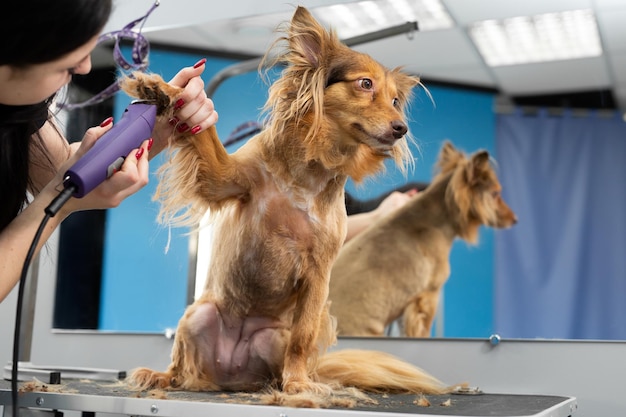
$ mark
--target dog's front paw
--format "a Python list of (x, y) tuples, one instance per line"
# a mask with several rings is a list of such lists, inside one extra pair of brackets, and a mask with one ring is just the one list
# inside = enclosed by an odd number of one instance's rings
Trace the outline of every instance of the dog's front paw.
[(139, 72), (134, 72), (132, 76), (123, 78), (120, 83), (121, 89), (130, 96), (146, 101), (157, 106), (157, 115), (162, 115), (168, 110), (172, 110), (177, 97), (183, 90), (180, 88), (172, 86), (165, 82), (162, 77), (156, 74), (147, 74)]
[(169, 373), (163, 372), (159, 372), (146, 368), (138, 368), (132, 372), (127, 381), (128, 385), (133, 389), (138, 390), (161, 389), (165, 389), (173, 387), (173, 378)]

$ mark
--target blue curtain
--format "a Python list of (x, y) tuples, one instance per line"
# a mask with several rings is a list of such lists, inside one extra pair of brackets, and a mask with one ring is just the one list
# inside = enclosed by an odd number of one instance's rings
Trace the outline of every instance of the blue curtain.
[(525, 116), (518, 110), (515, 114), (499, 115), (496, 122), (496, 154), (505, 199), (518, 214), (519, 223), (511, 229), (496, 233), (494, 327), (501, 336), (513, 338), (626, 339), (626, 124), (617, 113), (610, 117), (592, 112), (582, 117), (567, 111), (555, 117), (542, 110), (531, 116)]

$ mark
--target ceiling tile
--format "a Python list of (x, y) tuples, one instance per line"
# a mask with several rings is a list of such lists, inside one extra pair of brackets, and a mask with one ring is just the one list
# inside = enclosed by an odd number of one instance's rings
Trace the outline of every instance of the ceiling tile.
[(597, 18), (602, 38), (604, 48), (609, 51), (617, 51), (626, 52), (626, 2), (624, 2), (624, 7), (620, 10), (615, 10), (599, 12), (597, 14)]
[(597, 10), (622, 9), (626, 7), (624, 0), (594, 0), (593, 4)]
[[(187, 26), (221, 20), (274, 13), (285, 12), (292, 14), (297, 4), (286, 1), (231, 0), (231, 1), (220, 1), (218, 7), (205, 0), (177, 0), (175, 1), (160, 1), (160, 5), (152, 13), (145, 25), (145, 29), (149, 31)], [(116, 0), (111, 17), (105, 27), (105, 31), (117, 30), (125, 26), (128, 22), (144, 15), (156, 0)], [(297, 3), (308, 8), (348, 2), (352, 0), (301, 0)]]
[(521, 94), (552, 94), (556, 92), (572, 92), (611, 87), (611, 81), (603, 57), (594, 57), (574, 60), (549, 62), (537, 64), (518, 65), (498, 67), (492, 69), (500, 84), (503, 92), (514, 95)]
[(449, 12), (456, 20), (459, 25), (465, 26), (470, 23), (477, 21), (489, 19), (500, 19), (518, 16), (526, 16), (568, 10), (592, 8), (592, 4), (591, 0), (537, 0), (512, 1), (492, 0), (442, 0)]
[(409, 71), (417, 73), (425, 80), (430, 80), (434, 82), (443, 82), (453, 84), (467, 85), (468, 86), (495, 89), (499, 88), (497, 84), (490, 72), (486, 70), (483, 65), (471, 67), (470, 66), (460, 67), (446, 67), (436, 68), (430, 67), (424, 69), (420, 72), (409, 70)]
[(445, 67), (470, 65), (482, 65), (482, 60), (461, 29), (451, 29), (422, 32), (418, 32), (411, 37), (403, 35), (372, 42), (354, 48), (368, 54), (388, 66), (410, 65), (417, 69), (431, 65), (438, 67)]

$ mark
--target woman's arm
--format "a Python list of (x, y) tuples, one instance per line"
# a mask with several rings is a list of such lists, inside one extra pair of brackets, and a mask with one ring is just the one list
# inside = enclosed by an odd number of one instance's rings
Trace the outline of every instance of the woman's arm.
[[(39, 193), (33, 200), (5, 229), (0, 232), (0, 302), (6, 297), (18, 282), (30, 246), (38, 228), (44, 216), (44, 211), (47, 206), (58, 193), (50, 187), (46, 187), (46, 189)], [(43, 245), (65, 217), (63, 213), (50, 219), (41, 236), (35, 252), (35, 257)]]
[(413, 189), (405, 192), (394, 191), (387, 196), (380, 204), (378, 207), (371, 211), (359, 213), (348, 216), (347, 227), (347, 234), (344, 243), (348, 241), (363, 231), (372, 224), (381, 218), (398, 209), (408, 202), (411, 197), (417, 193), (417, 189)]
[[(33, 191), (33, 201), (0, 233), (0, 301), (4, 299), (19, 280), (21, 271), (33, 238), (45, 215), (45, 209), (62, 190), (64, 173), (94, 144), (97, 139), (111, 127), (110, 124), (89, 129), (77, 150), (67, 160), (71, 148), (63, 137), (50, 126), (44, 126), (40, 131), (49, 153), (50, 161), (46, 161), (47, 169), (43, 163), (43, 156), (35, 152), (32, 157), (31, 178), (37, 190), (44, 183), (40, 192)], [(147, 156), (141, 155), (137, 159), (137, 151), (133, 151), (126, 159), (119, 172), (103, 183), (82, 199), (71, 198), (47, 224), (36, 248), (35, 255), (62, 221), (72, 212), (82, 210), (116, 207), (125, 198), (140, 189), (148, 180), (148, 165)], [(56, 173), (52, 174), (55, 168), (58, 168)], [(142, 147), (148, 146), (145, 141)], [(51, 162), (53, 167), (48, 166)]]
[[(23, 265), (32, 241), (43, 218), (46, 208), (63, 188), (63, 176), (72, 165), (93, 146), (97, 139), (113, 126), (109, 118), (99, 126), (89, 129), (80, 143), (69, 144), (61, 134), (48, 122), (40, 130), (48, 155), (44, 156), (35, 148), (31, 154), (30, 178), (33, 184), (33, 200), (4, 230), (0, 231), (0, 300), (1, 302), (18, 282)], [(133, 194), (147, 184), (149, 177), (149, 154), (153, 155), (166, 147), (170, 136), (175, 133), (172, 126), (166, 123), (155, 127), (153, 140), (147, 140), (142, 143), (141, 147), (130, 152), (119, 171), (82, 198), (70, 198), (54, 217), (49, 220), (41, 236), (34, 255), (36, 256), (43, 245), (63, 220), (73, 212), (92, 209), (103, 209), (116, 207), (127, 197)], [(203, 130), (216, 123), (218, 117), (211, 100), (207, 98), (204, 88), (204, 84), (200, 76), (204, 69), (204, 60), (195, 65), (182, 69), (169, 83), (185, 89), (182, 95), (184, 102), (176, 114), (180, 121), (185, 123), (197, 132)]]

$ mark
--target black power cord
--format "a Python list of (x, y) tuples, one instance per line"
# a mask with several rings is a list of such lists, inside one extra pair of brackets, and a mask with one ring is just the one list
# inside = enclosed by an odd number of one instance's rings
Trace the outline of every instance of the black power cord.
[(11, 384), (12, 404), (13, 409), (12, 411), (13, 417), (18, 417), (18, 373), (19, 347), (21, 328), (21, 320), (23, 305), (23, 298), (25, 283), (29, 267), (35, 251), (44, 229), (50, 218), (55, 216), (62, 207), (71, 197), (77, 188), (69, 182), (64, 189), (60, 192), (45, 210), (45, 215), (34, 237), (26, 257), (23, 265), (19, 283), (17, 299), (15, 327), (14, 332), (12, 368)]

